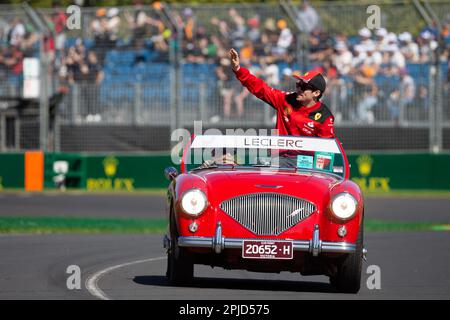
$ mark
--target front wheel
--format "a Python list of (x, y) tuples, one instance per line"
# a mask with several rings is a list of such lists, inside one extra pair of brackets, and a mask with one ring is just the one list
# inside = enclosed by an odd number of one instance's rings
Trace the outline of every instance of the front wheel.
[(187, 251), (186, 249), (178, 246), (177, 239), (178, 237), (172, 220), (170, 224), (171, 237), (169, 250), (167, 252), (167, 266), (166, 275), (169, 281), (173, 285), (185, 285), (191, 282), (193, 278), (194, 272), (194, 266), (191, 255)]
[(348, 255), (342, 260), (338, 264), (337, 275), (330, 277), (330, 282), (339, 292), (346, 293), (358, 293), (360, 289), (362, 267), (363, 253), (363, 226), (361, 226), (356, 245), (356, 251), (353, 253)]

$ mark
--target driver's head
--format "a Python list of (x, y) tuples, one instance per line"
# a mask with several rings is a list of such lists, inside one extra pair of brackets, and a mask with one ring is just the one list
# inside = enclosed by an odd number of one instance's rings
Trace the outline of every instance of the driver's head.
[(308, 103), (311, 101), (318, 101), (322, 96), (325, 91), (326, 87), (326, 83), (325, 79), (321, 73), (315, 70), (306, 72), (304, 75), (299, 75), (293, 72), (293, 77), (297, 79), (296, 86), (297, 96), (298, 94), (297, 100), (303, 103)]
[(214, 149), (212, 152), (213, 159), (215, 163), (222, 164), (236, 164), (235, 156), (233, 151), (227, 150), (224, 147), (223, 149), (219, 148), (220, 149)]
[(236, 164), (235, 157), (229, 153), (225, 153), (221, 158), (216, 160), (216, 163), (223, 164)]

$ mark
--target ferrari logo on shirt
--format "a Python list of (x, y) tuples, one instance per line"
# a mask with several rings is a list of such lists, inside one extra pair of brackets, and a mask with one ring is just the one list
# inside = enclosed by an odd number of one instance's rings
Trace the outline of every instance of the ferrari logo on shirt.
[(290, 115), (292, 113), (292, 109), (290, 107), (286, 106), (284, 109), (285, 116), (286, 115)]
[(321, 117), (322, 116), (321, 113), (316, 113), (314, 117), (314, 120), (318, 121)]

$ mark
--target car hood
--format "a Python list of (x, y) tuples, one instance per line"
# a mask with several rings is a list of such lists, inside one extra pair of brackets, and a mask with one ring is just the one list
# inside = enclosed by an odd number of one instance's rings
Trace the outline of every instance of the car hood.
[(281, 170), (277, 171), (267, 168), (250, 168), (248, 169), (215, 169), (198, 171), (193, 173), (203, 180), (206, 185), (209, 199), (220, 202), (229, 198), (244, 194), (264, 192), (272, 192), (288, 194), (294, 196), (312, 200), (328, 195), (331, 188), (343, 180), (332, 175), (316, 172), (296, 172), (292, 170)]

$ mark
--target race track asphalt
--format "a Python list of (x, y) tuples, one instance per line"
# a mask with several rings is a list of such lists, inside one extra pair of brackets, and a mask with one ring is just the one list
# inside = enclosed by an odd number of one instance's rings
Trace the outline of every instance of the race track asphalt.
[[(231, 271), (203, 266), (196, 266), (196, 280), (189, 287), (170, 287), (164, 277), (166, 261), (160, 235), (0, 235), (0, 299), (155, 299), (198, 300), (219, 299), (223, 300), (306, 299), (450, 299), (450, 231), (435, 231), (431, 232), (367, 232), (365, 242), (369, 251), (368, 260), (363, 266), (362, 288), (358, 295), (345, 295), (334, 292), (326, 277), (303, 277), (294, 273), (265, 274), (242, 271)], [(164, 196), (144, 195), (132, 195), (42, 194), (0, 193), (0, 215), (51, 216), (132, 217), (137, 218), (164, 217)], [(450, 199), (388, 198), (366, 199), (366, 218), (411, 221), (450, 222)], [(65, 284), (69, 275), (65, 271), (70, 264), (80, 266), (82, 279), (81, 289), (69, 290)], [(366, 284), (368, 267), (374, 265), (379, 266), (381, 271), (381, 289), (369, 290)], [(93, 285), (87, 289), (86, 280)]]
[[(357, 295), (337, 294), (329, 284), (327, 277), (304, 277), (293, 273), (267, 274), (242, 271), (232, 271), (204, 266), (196, 266), (195, 279), (190, 287), (170, 287), (165, 277), (166, 260), (161, 245), (161, 235), (4, 235), (0, 236), (0, 299), (97, 299), (101, 297), (111, 299), (226, 300), (355, 299), (450, 299), (450, 280), (448, 267), (450, 263), (450, 232), (405, 232), (403, 233), (367, 233), (366, 242), (369, 252), (368, 261), (363, 263), (362, 288)], [(65, 272), (70, 265), (80, 266), (82, 280), (80, 289), (69, 290), (66, 285), (69, 275)], [(381, 273), (381, 289), (369, 290), (366, 284), (369, 277), (368, 268), (373, 265), (379, 266)], [(85, 284), (86, 280), (98, 275), (95, 287), (88, 291)], [(145, 259), (146, 262), (134, 263)]]

